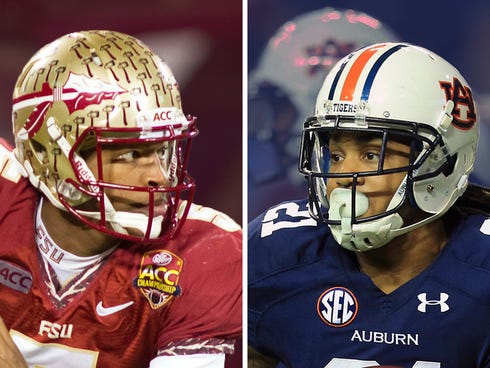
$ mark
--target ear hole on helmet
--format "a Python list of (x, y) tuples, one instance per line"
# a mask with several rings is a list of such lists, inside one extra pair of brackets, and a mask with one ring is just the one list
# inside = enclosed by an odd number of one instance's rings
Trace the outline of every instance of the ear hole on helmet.
[(445, 165), (445, 169), (444, 167), (443, 173), (446, 177), (450, 175), (454, 172), (455, 165), (457, 160), (457, 153), (456, 153), (448, 159), (447, 163)]
[(45, 147), (41, 144), (38, 142), (34, 140), (31, 140), (30, 142), (33, 149), (33, 152), (39, 161), (43, 163), (46, 163), (48, 159), (47, 155), (47, 151)]

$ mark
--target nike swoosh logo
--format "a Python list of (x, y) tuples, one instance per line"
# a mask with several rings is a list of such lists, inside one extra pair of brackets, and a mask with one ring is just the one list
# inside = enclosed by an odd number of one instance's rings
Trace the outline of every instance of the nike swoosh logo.
[(104, 307), (102, 303), (102, 301), (101, 301), (97, 304), (96, 309), (96, 311), (98, 315), (103, 317), (106, 316), (116, 313), (132, 305), (134, 302), (132, 301), (122, 304), (110, 307)]

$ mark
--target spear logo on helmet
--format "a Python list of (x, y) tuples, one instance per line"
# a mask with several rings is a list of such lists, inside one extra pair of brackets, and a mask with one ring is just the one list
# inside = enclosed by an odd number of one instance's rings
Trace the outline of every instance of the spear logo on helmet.
[(24, 128), (26, 129), (30, 137), (36, 134), (41, 127), (47, 111), (55, 101), (60, 101), (64, 102), (70, 114), (75, 111), (83, 109), (90, 105), (98, 104), (102, 101), (115, 99), (117, 95), (128, 92), (122, 88), (93, 78), (87, 78), (87, 76), (70, 73), (66, 83), (61, 87), (57, 87), (51, 88), (48, 83), (43, 83), (41, 91), (30, 93), (14, 99), (13, 104), (14, 111), (30, 106), (36, 106), (27, 120)]

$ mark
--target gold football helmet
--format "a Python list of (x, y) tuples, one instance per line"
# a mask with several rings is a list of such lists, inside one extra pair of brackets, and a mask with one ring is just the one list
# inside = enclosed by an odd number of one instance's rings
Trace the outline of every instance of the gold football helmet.
[[(13, 95), (13, 127), (16, 145), (15, 154), (30, 181), (58, 208), (66, 209), (85, 223), (101, 231), (130, 240), (149, 241), (175, 235), (187, 213), (194, 190), (194, 182), (187, 172), (187, 165), (190, 143), (198, 133), (194, 118), (184, 116), (178, 85), (168, 65), (147, 46), (136, 38), (118, 32), (93, 30), (73, 33), (61, 37), (40, 49), (26, 64), (16, 83)], [(90, 171), (84, 159), (89, 152), (100, 154), (103, 148), (110, 145), (150, 143), (165, 142), (172, 179), (168, 185), (138, 187), (104, 181), (103, 169), (99, 168), (97, 173)], [(149, 214), (116, 211), (106, 193), (108, 188), (148, 193)], [(163, 194), (168, 202), (163, 213), (158, 213), (155, 196)], [(128, 227), (139, 229), (143, 236), (128, 235)]]

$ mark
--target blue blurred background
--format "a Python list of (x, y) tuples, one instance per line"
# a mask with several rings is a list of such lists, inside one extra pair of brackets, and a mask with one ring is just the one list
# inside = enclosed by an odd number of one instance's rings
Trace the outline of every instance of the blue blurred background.
[(414, 43), (434, 51), (459, 68), (470, 84), (472, 88), (484, 92), (490, 92), (490, 74), (487, 67), (490, 54), (490, 3), (486, 0), (473, 0), (464, 2), (456, 0), (413, 0), (407, 1), (375, 0), (371, 1), (339, 0), (320, 1), (316, 0), (248, 0), (248, 66), (249, 70), (254, 68), (267, 41), (282, 24), (293, 17), (302, 13), (328, 6), (362, 11), (378, 19), (393, 29), (404, 41)]
[[(421, 0), (399, 1), (386, 0), (364, 1), (272, 0), (248, 0), (248, 63), (249, 81), (253, 81), (255, 77), (268, 41), (284, 23), (302, 14), (327, 7), (339, 9), (352, 9), (375, 18), (398, 35), (399, 40), (419, 45), (432, 50), (457, 67), (472, 88), (481, 113), (481, 134), (477, 154), (477, 162), (471, 180), (479, 184), (490, 186), (490, 171), (487, 163), (490, 152), (490, 74), (487, 67), (490, 56), (490, 2), (486, 0), (476, 0), (464, 2), (453, 0), (439, 0), (433, 1)], [(249, 102), (248, 174), (248, 220), (252, 219), (263, 210), (280, 201), (306, 196), (306, 182), (301, 182), (301, 188), (284, 185), (280, 178), (271, 179), (264, 185), (260, 184), (261, 177), (254, 182), (256, 176), (270, 168), (270, 177), (279, 175), (277, 168), (280, 164), (278, 159), (270, 159), (268, 163), (265, 157), (273, 157), (267, 153), (274, 150), (250, 135), (260, 130), (260, 123), (256, 117), (261, 115), (259, 110)], [(304, 114), (299, 114), (297, 125), (305, 118)], [(311, 100), (311, 111), (313, 111), (314, 99)], [(283, 180), (292, 181), (290, 175)], [(285, 155), (277, 152), (278, 157)]]

